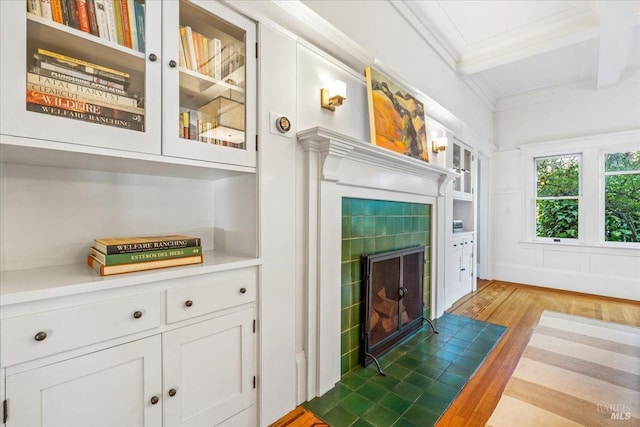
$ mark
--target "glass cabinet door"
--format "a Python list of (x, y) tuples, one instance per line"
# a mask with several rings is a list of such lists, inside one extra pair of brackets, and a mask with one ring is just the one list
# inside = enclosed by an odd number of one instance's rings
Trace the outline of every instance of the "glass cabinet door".
[(4, 134), (149, 153), (160, 153), (158, 121), (160, 120), (160, 95), (149, 89), (149, 81), (160, 84), (160, 68), (152, 63), (159, 53), (159, 25), (153, 26), (160, 19), (161, 7), (144, 0), (57, 0), (53, 1), (23, 0), (2, 2), (2, 103), (3, 111), (2, 117)]
[(255, 166), (255, 92), (256, 85), (255, 62), (255, 23), (216, 2), (209, 2), (180, 0), (173, 2), (165, 2), (165, 15), (172, 26), (164, 25), (165, 48), (164, 55), (168, 70), (164, 83), (165, 102), (163, 154), (180, 157), (246, 166)]
[(470, 150), (464, 149), (464, 162), (462, 171), (463, 173), (464, 189), (462, 190), (466, 193), (472, 193), (471, 171), (472, 169), (472, 155)]
[[(461, 147), (457, 144), (453, 144), (453, 164), (452, 166), (455, 171), (461, 173)], [(461, 178), (457, 177), (453, 181), (453, 191), (461, 191)]]

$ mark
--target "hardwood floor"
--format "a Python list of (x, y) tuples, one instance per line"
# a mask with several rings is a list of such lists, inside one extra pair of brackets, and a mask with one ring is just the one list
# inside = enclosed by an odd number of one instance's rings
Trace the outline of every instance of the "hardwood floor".
[(484, 426), (495, 408), (508, 381), (520, 358), (543, 311), (550, 310), (624, 324), (640, 326), (640, 302), (608, 298), (498, 281), (487, 281), (479, 280), (477, 291), (461, 299), (448, 311), (455, 314), (469, 317), (509, 327), (505, 334), (480, 368), (463, 389), (457, 398), (437, 423), (436, 427)]
[(437, 427), (484, 426), (494, 409), (543, 311), (548, 310), (571, 314), (619, 323), (640, 326), (640, 303), (635, 301), (622, 300), (554, 290), (499, 281), (479, 281), (477, 291), (459, 301), (448, 311), (452, 313), (509, 327), (506, 333), (485, 362), (463, 389), (458, 397), (436, 424)]

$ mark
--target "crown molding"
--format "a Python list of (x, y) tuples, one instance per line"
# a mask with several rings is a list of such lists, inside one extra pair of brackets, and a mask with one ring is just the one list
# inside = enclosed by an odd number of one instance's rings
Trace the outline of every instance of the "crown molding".
[(441, 37), (433, 32), (420, 20), (417, 17), (418, 12), (410, 1), (402, 0), (400, 1), (389, 1), (391, 5), (408, 24), (440, 57), (470, 90), (479, 97), (482, 103), (495, 113), (496, 109), (496, 100), (490, 96), (480, 87), (473, 81), (466, 76), (459, 73), (458, 66), (458, 56), (454, 49)]
[[(501, 98), (497, 101), (497, 107), (496, 112), (500, 112), (522, 107), (543, 103), (565, 98), (589, 94), (597, 91), (595, 77), (591, 77), (580, 81), (536, 90), (524, 93)], [(636, 69), (623, 75), (621, 82), (615, 87), (622, 87), (636, 85), (640, 83), (640, 69)]]

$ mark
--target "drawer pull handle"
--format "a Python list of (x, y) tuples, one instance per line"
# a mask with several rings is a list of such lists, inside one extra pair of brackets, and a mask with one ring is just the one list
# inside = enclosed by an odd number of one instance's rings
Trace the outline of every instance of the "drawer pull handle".
[(133, 317), (136, 319), (138, 319), (142, 317), (143, 313), (140, 311), (136, 311), (133, 313)]
[(187, 307), (191, 307), (193, 305), (193, 301), (192, 300), (189, 300), (185, 301), (185, 306)]
[(47, 337), (47, 333), (43, 331), (36, 333), (35, 338), (36, 341), (42, 341), (46, 339)]
[(172, 397), (176, 395), (177, 391), (178, 390), (171, 388), (173, 389), (170, 389), (168, 393), (170, 397)]
[(244, 288), (240, 288), (240, 292), (241, 294), (245, 294), (247, 291), (247, 289), (243, 287)]
[(150, 400), (150, 403), (153, 405), (157, 404), (159, 402), (159, 398), (157, 396), (153, 396)]

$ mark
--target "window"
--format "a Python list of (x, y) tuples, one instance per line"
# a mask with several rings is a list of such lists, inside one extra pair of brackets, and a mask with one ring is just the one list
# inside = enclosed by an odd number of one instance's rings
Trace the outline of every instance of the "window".
[(605, 203), (604, 208), (604, 241), (609, 242), (640, 242), (640, 151), (608, 153), (604, 156), (605, 169), (604, 196)]
[(540, 238), (551, 238), (558, 239), (562, 238), (577, 239), (579, 235), (579, 202), (581, 174), (580, 167), (581, 155), (569, 155), (539, 158), (535, 158), (536, 174), (536, 236)]

